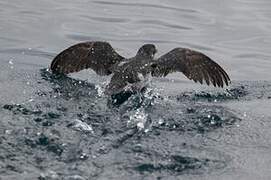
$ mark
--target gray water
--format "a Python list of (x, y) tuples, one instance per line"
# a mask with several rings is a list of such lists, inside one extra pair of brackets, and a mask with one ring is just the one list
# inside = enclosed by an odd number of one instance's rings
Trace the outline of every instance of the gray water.
[[(270, 52), (271, 42), (271, 0), (234, 0), (230, 1), (202, 0), (183, 1), (177, 0), (166, 1), (158, 0), (133, 1), (49, 0), (0, 0), (0, 98), (0, 179), (130, 179), (206, 179), (210, 180), (243, 179), (271, 179), (271, 131), (271, 113), (271, 56)], [(100, 77), (90, 70), (72, 75), (68, 78), (58, 79), (47, 70), (54, 56), (62, 50), (79, 41), (107, 40), (122, 56), (131, 57), (143, 43), (153, 43), (158, 47), (158, 57), (176, 47), (187, 47), (203, 52), (219, 63), (228, 73), (232, 80), (231, 86), (226, 89), (219, 89), (195, 84), (186, 79), (182, 74), (173, 74), (163, 79), (153, 78), (146, 93), (133, 96), (119, 107), (111, 107), (108, 103), (108, 97), (103, 95), (103, 86), (110, 80), (105, 77)]]

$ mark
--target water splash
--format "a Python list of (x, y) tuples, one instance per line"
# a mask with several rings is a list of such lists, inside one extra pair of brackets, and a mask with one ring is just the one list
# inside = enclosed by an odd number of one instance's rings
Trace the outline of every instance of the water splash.
[(105, 90), (102, 86), (98, 85), (95, 85), (95, 89), (96, 89), (98, 94), (96, 94), (100, 97), (103, 97), (104, 95)]
[(76, 120), (70, 125), (68, 126), (70, 126), (74, 129), (79, 131), (87, 133), (91, 133), (94, 134), (94, 130), (93, 130), (92, 126), (78, 119), (74, 119)]
[(134, 112), (132, 112), (127, 123), (129, 127), (130, 126), (136, 126), (139, 131), (140, 129), (140, 131), (144, 129), (145, 129), (146, 123), (148, 119), (148, 116), (143, 108), (139, 108), (141, 109), (138, 109)]

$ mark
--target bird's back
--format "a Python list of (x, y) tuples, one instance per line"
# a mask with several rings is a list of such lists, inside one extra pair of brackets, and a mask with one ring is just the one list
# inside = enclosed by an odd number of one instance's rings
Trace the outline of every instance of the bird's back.
[[(107, 87), (108, 94), (113, 94), (118, 93), (121, 91), (126, 90), (125, 88), (131, 88), (130, 90), (138, 89), (138, 85), (147, 74), (150, 73), (150, 67), (149, 62), (152, 60), (150, 59), (134, 57), (129, 59), (123, 63), (121, 63), (115, 68), (114, 73), (108, 86)], [(127, 87), (127, 85), (130, 85), (130, 87)]]

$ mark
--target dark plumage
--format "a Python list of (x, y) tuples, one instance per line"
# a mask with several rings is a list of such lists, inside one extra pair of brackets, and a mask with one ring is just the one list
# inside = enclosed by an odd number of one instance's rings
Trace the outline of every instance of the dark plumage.
[(145, 77), (149, 74), (156, 77), (163, 77), (173, 72), (181, 72), (188, 78), (202, 84), (205, 81), (208, 85), (213, 84), (214, 86), (223, 87), (225, 83), (227, 86), (231, 80), (222, 67), (205, 55), (199, 52), (185, 48), (176, 48), (155, 60), (154, 55), (157, 51), (154, 45), (148, 44), (143, 45), (138, 51), (135, 57), (127, 59), (121, 56), (113, 49), (109, 43), (105, 42), (96, 42), (84, 42), (72, 46), (58, 54), (51, 63), (51, 69), (53, 73), (67, 74), (89, 68), (93, 69), (98, 75), (108, 75), (114, 73), (105, 93), (112, 95), (123, 91), (129, 84), (133, 91), (134, 84), (138, 83)]

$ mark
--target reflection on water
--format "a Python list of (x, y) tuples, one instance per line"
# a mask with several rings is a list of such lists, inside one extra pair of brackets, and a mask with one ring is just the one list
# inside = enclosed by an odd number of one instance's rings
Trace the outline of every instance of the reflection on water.
[[(0, 101), (0, 160), (0, 179), (17, 179), (22, 177), (26, 179), (174, 179), (268, 179), (270, 175), (270, 110), (271, 87), (270, 78), (271, 58), (270, 51), (271, 3), (267, 0), (254, 1), (248, 0), (220, 1), (209, 0), (202, 2), (197, 0), (187, 1), (172, 0), (168, 2), (157, 0), (130, 2), (118, 0), (114, 1), (71, 0), (45, 1), (14, 1), (0, 1)], [(223, 66), (229, 74), (233, 82), (229, 88), (223, 90), (199, 86), (188, 81), (179, 74), (175, 74), (164, 79), (154, 79), (144, 93), (132, 95), (121, 104), (115, 105), (102, 92), (107, 78), (97, 76), (92, 72), (83, 72), (79, 75), (73, 74), (69, 77), (52, 75), (47, 69), (53, 57), (60, 51), (74, 43), (88, 40), (100, 40), (109, 41), (116, 50), (125, 57), (133, 56), (138, 48), (144, 43), (155, 43), (159, 51), (158, 56), (178, 46), (191, 48), (202, 51)]]

